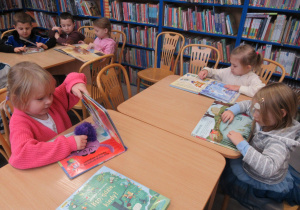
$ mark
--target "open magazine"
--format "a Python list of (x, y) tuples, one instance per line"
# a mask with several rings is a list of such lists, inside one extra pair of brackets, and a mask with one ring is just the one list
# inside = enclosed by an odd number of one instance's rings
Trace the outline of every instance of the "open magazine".
[(106, 55), (105, 54), (99, 51), (93, 49), (89, 49), (87, 50), (88, 45), (86, 44), (72, 44), (74, 45), (61, 46), (55, 47), (54, 50), (58, 51), (73, 57), (83, 62), (86, 62), (94, 59), (100, 56)]
[[(82, 100), (87, 109), (92, 117), (97, 131), (97, 140), (92, 142), (88, 142), (85, 149), (79, 151), (75, 151), (71, 153), (68, 157), (58, 162), (59, 164), (70, 179), (72, 179), (98, 165), (126, 151), (127, 149), (122, 140), (112, 120), (106, 110), (89, 96), (84, 94)], [(74, 135), (72, 133), (67, 135)]]
[(170, 84), (170, 86), (196, 94), (206, 95), (207, 96), (215, 99), (221, 101), (228, 103), (234, 103), (239, 96), (240, 95), (238, 92), (230, 90), (224, 87), (226, 85), (223, 83), (219, 82), (215, 80), (206, 78), (207, 79), (202, 80), (195, 74), (188, 73), (186, 74)]
[(140, 210), (163, 210), (167, 208), (171, 200), (152, 190), (129, 178), (105, 166), (103, 166), (66, 200), (57, 208), (57, 210), (80, 209), (93, 209), (97, 210), (100, 209), (123, 210), (127, 209)]
[(243, 114), (239, 114), (235, 116), (232, 122), (229, 125), (228, 122), (224, 123), (221, 119), (221, 116), (225, 109), (231, 106), (232, 104), (225, 103), (220, 101), (214, 101), (212, 104), (193, 130), (191, 135), (199, 138), (207, 140), (211, 142), (225, 147), (233, 150), (238, 151), (235, 146), (230, 140), (227, 136), (230, 131), (235, 131), (241, 133), (244, 139), (248, 140), (249, 135), (251, 130), (252, 120), (248, 115)]

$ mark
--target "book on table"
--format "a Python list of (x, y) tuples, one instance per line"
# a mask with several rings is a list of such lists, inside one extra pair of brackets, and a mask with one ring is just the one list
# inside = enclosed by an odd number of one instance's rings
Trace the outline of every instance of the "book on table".
[(24, 54), (30, 54), (35, 53), (44, 52), (44, 49), (40, 47), (26, 47), (24, 52), (21, 53)]
[(236, 101), (240, 94), (238, 92), (230, 90), (224, 87), (226, 85), (225, 84), (215, 80), (207, 78), (203, 80), (201, 80), (198, 76), (198, 75), (190, 73), (186, 74), (170, 84), (170, 86), (176, 88), (196, 94), (206, 95), (206, 96), (228, 103), (232, 103)]
[(204, 115), (193, 130), (191, 135), (198, 138), (203, 139), (227, 148), (237, 151), (236, 147), (230, 140), (227, 136), (230, 131), (235, 131), (241, 133), (245, 140), (248, 140), (251, 130), (252, 123), (252, 119), (248, 115), (244, 114), (240, 114), (236, 115), (231, 123), (225, 122), (225, 123), (221, 120), (221, 116), (224, 111), (233, 104), (226, 103), (219, 101), (214, 101), (212, 105), (208, 109)]
[[(86, 107), (93, 119), (96, 128), (97, 134), (97, 141), (88, 141), (85, 149), (79, 151), (75, 151), (71, 153), (68, 157), (58, 162), (61, 167), (70, 179), (72, 179), (89, 170), (118, 155), (126, 151), (127, 149), (122, 140), (113, 122), (105, 108), (100, 105), (89, 96), (84, 94), (82, 101)], [(74, 135), (73, 132), (66, 135), (67, 136)]]
[(105, 166), (103, 166), (78, 189), (57, 208), (57, 210), (62, 209), (101, 209), (122, 210), (127, 209), (162, 210), (167, 208), (171, 200), (164, 196), (125, 176)]
[(87, 49), (88, 45), (86, 44), (72, 44), (74, 45), (61, 46), (55, 47), (54, 50), (55, 50), (73, 57), (83, 62), (86, 62), (92, 60), (101, 56), (105, 55), (105, 54), (99, 51), (92, 49)]

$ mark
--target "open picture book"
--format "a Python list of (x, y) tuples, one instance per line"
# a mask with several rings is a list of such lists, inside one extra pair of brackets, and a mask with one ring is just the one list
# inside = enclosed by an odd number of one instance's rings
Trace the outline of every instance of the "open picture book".
[(105, 54), (99, 51), (92, 49), (87, 49), (88, 45), (86, 44), (72, 44), (74, 45), (60, 46), (56, 47), (53, 49), (63, 53), (73, 57), (83, 62), (86, 62), (94, 59), (100, 56), (106, 55)]
[(234, 103), (239, 96), (240, 95), (238, 92), (230, 90), (224, 87), (226, 85), (225, 84), (215, 80), (207, 78), (203, 80), (201, 80), (198, 76), (198, 75), (190, 73), (186, 74), (170, 84), (170, 86), (176, 88), (196, 94), (203, 95), (213, 98), (217, 100), (222, 101), (228, 103)]
[[(84, 94), (82, 99), (83, 103), (86, 107), (93, 119), (94, 123), (97, 133), (97, 141), (88, 141), (85, 149), (79, 151), (75, 151), (71, 153), (68, 157), (58, 162), (61, 167), (70, 179), (72, 179), (87, 171), (116, 156), (126, 151), (127, 149), (122, 140), (112, 120), (106, 110), (89, 96)], [(71, 133), (65, 136), (75, 135)]]
[(93, 209), (97, 210), (99, 209), (122, 210), (128, 209), (139, 210), (163, 210), (167, 208), (171, 200), (152, 190), (129, 178), (105, 166), (103, 166), (66, 200), (57, 208), (57, 210), (66, 209)]
[(245, 140), (248, 140), (251, 131), (252, 119), (248, 115), (244, 114), (239, 114), (235, 116), (232, 122), (229, 125), (228, 122), (224, 123), (221, 119), (221, 116), (225, 109), (231, 106), (232, 104), (225, 103), (220, 101), (214, 101), (212, 105), (209, 108), (201, 119), (196, 126), (192, 132), (191, 135), (211, 142), (230, 149), (237, 151), (236, 147), (230, 140), (227, 136), (230, 131), (235, 131), (241, 133)]

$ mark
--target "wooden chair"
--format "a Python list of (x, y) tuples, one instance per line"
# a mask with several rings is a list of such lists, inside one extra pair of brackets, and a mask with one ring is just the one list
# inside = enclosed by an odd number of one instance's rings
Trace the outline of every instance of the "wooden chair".
[(180, 74), (182, 77), (183, 73), (183, 61), (184, 53), (185, 49), (191, 48), (190, 59), (189, 73), (197, 74), (205, 67), (206, 67), (210, 57), (212, 49), (213, 50), (216, 52), (216, 62), (214, 66), (214, 68), (217, 68), (219, 62), (220, 56), (219, 50), (212, 46), (200, 44), (190, 44), (183, 47), (181, 52), (180, 55)]
[[(80, 73), (82, 73), (85, 68), (89, 68), (89, 71), (91, 79), (90, 83), (87, 84), (87, 88), (92, 98), (98, 102), (100, 104), (104, 103), (103, 102), (102, 97), (98, 88), (96, 80), (97, 76), (101, 69), (105, 67), (105, 66), (114, 62), (114, 54), (110, 54), (102, 56), (101, 56), (95, 59), (85, 63), (80, 67), (79, 72)], [(83, 119), (86, 119), (88, 115), (87, 116), (87, 111), (85, 107), (80, 100), (73, 108), (74, 109), (81, 109), (83, 113)], [(106, 104), (103, 105), (106, 107)]]
[(9, 138), (9, 123), (7, 119), (7, 118), (10, 119), (11, 118), (11, 114), (13, 111), (13, 107), (9, 100), (8, 102), (6, 99), (7, 91), (7, 89), (6, 88), (2, 88), (1, 90), (0, 88), (0, 102), (1, 100), (0, 107), (0, 112), (3, 125), (4, 129), (4, 133), (2, 134), (0, 134), (0, 146), (1, 144), (3, 148), (4, 149), (0, 148), (0, 152), (5, 158), (8, 162), (8, 160), (11, 155), (10, 143)]
[(120, 69), (123, 73), (127, 88), (128, 98), (131, 98), (132, 95), (131, 92), (130, 84), (127, 72), (125, 68), (120, 64), (111, 64), (103, 68), (99, 73), (96, 80), (97, 80), (97, 85), (100, 91), (100, 93), (104, 100), (106, 105), (107, 105), (107, 108), (116, 110), (117, 112), (117, 106), (123, 102), (125, 101), (124, 95), (123, 94), (122, 87), (118, 80), (118, 76), (114, 70), (116, 68)]
[(94, 32), (94, 27), (92, 26), (82, 26), (77, 30), (82, 33), (82, 29), (83, 31), (83, 33), (85, 37), (84, 42), (87, 44), (91, 43), (92, 41), (93, 43), (96, 37), (95, 33)]
[(4, 37), (10, 33), (16, 30), (14, 29), (10, 29), (12, 30), (8, 30), (2, 33), (1, 38), (2, 40), (3, 38)]
[(270, 59), (268, 59), (264, 58), (263, 61), (265, 61), (269, 63), (270, 64), (262, 64), (261, 70), (259, 71), (255, 71), (255, 72), (260, 78), (263, 83), (267, 84), (269, 81), (273, 73), (275, 72), (276, 68), (276, 67), (280, 67), (282, 72), (282, 74), (278, 82), (282, 82), (285, 77), (285, 68), (279, 63)]
[[(162, 32), (156, 37), (154, 63), (154, 67), (139, 71), (137, 74), (137, 93), (139, 93), (140, 88), (140, 84), (142, 84), (146, 86), (150, 86), (149, 84), (142, 82), (141, 83), (141, 79), (148, 82), (155, 83), (167, 76), (172, 75), (174, 74), (180, 53), (184, 44), (185, 44), (185, 40), (184, 36), (178, 33), (174, 32)], [(164, 35), (163, 44), (160, 63), (160, 68), (157, 68), (157, 49), (159, 38), (163, 35)], [(176, 48), (176, 46), (179, 40), (180, 37), (181, 39), (181, 45), (177, 56), (175, 60), (174, 67), (172, 70), (170, 70), (172, 62), (174, 58), (173, 56)]]

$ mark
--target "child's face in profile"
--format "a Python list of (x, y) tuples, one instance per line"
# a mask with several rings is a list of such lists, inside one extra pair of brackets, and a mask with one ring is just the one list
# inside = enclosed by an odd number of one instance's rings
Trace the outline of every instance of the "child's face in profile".
[(61, 19), (60, 21), (62, 30), (67, 34), (69, 34), (74, 30), (75, 24), (76, 23), (73, 23), (71, 19)]
[(30, 37), (31, 33), (33, 27), (32, 27), (31, 23), (23, 23), (19, 22), (14, 26), (18, 33), (20, 37), (27, 39)]
[(35, 90), (28, 102), (26, 109), (23, 111), (25, 112), (29, 115), (36, 118), (44, 120), (49, 118), (48, 117), (47, 114), (48, 114), (50, 106), (52, 105), (53, 99), (53, 92), (48, 93), (44, 93), (47, 92), (43, 89), (45, 88), (35, 88)]
[(101, 39), (109, 37), (108, 36), (108, 29), (106, 28), (101, 28), (94, 26), (94, 31), (96, 36)]
[(233, 75), (237, 76), (241, 76), (248, 73), (251, 69), (251, 66), (250, 65), (246, 66), (243, 66), (240, 61), (240, 57), (235, 55), (232, 55), (230, 59), (231, 61), (231, 71)]

